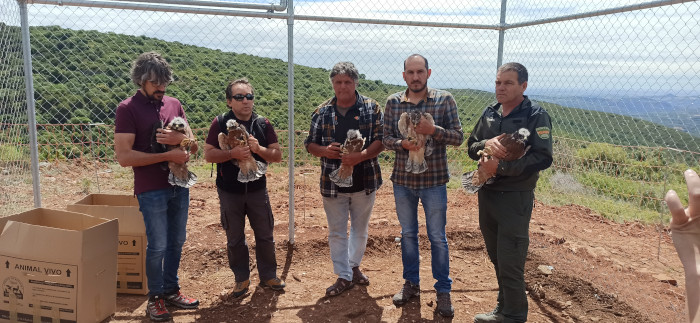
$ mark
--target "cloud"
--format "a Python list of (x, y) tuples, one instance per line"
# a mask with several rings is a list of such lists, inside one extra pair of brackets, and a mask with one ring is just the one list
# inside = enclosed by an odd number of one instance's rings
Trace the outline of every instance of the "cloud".
[[(699, 3), (693, 2), (644, 10), (506, 30), (503, 61), (519, 61), (527, 66), (532, 76), (528, 91), (591, 92), (613, 92), (663, 94), (700, 93), (700, 55), (697, 50), (700, 46), (697, 33)], [(327, 69), (340, 60), (353, 61), (367, 78), (401, 85), (402, 59), (413, 53), (420, 53), (429, 58), (433, 72), (430, 85), (441, 87), (492, 90), (498, 50), (498, 31), (486, 29), (441, 28), (294, 20), (294, 63)], [(270, 19), (73, 7), (68, 6), (29, 5), (30, 25), (56, 25), (73, 29), (86, 29), (133, 35), (141, 35), (222, 50), (287, 60), (287, 21), (283, 19)], [(294, 14), (305, 16), (359, 18), (496, 26), (500, 20), (500, 1), (435, 0), (428, 5), (424, 2), (395, 0), (309, 1), (296, 0)], [(627, 5), (628, 1), (575, 1), (558, 6), (531, 2), (508, 2), (506, 23), (515, 23), (569, 15)], [(245, 1), (269, 4), (269, 0)]]

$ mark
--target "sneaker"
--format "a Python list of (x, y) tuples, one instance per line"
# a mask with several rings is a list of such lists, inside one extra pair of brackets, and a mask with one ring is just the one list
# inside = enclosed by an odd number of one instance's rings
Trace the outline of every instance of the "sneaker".
[(196, 299), (187, 297), (179, 292), (181, 291), (176, 291), (178, 292), (172, 294), (166, 295), (164, 297), (165, 302), (171, 305), (184, 309), (193, 309), (198, 308), (200, 302)]
[(261, 281), (259, 285), (265, 288), (265, 287), (270, 288), (273, 290), (281, 290), (285, 288), (286, 286), (285, 282), (277, 277), (264, 281)]
[(171, 320), (172, 316), (171, 315), (165, 306), (164, 299), (160, 296), (155, 296), (151, 298), (150, 297), (147, 304), (146, 313), (152, 321), (162, 322), (160, 321), (167, 321)]
[(360, 285), (366, 286), (370, 284), (369, 279), (369, 278), (360, 271), (359, 266), (357, 267), (352, 267), (353, 277), (352, 279), (353, 283)]
[(504, 316), (503, 315), (499, 313), (500, 309), (501, 308), (497, 307), (492, 312), (488, 313), (477, 314), (474, 318), (474, 322), (477, 323), (498, 323), (503, 322), (504, 318)]
[(248, 290), (250, 285), (250, 281), (249, 279), (244, 281), (235, 283), (232, 296), (236, 298), (240, 297), (247, 293)]
[(446, 317), (454, 317), (454, 309), (451, 302), (450, 292), (445, 293), (441, 293), (437, 292), (437, 304), (436, 309), (439, 315)]
[(393, 296), (393, 303), (398, 306), (404, 304), (414, 297), (419, 296), (420, 292), (419, 285), (411, 283), (410, 281), (406, 280), (402, 288), (398, 293)]

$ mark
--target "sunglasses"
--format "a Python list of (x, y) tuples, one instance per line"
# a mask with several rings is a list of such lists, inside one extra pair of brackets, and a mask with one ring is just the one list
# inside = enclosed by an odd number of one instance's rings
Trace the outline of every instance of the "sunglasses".
[(242, 94), (235, 94), (237, 95), (233, 95), (232, 98), (237, 101), (243, 101), (244, 98), (249, 100), (250, 101), (254, 100), (254, 95), (252, 94), (240, 95)]

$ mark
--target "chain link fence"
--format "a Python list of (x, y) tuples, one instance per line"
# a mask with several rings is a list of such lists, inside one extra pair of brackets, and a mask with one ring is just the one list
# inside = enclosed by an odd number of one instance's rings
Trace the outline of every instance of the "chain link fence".
[[(428, 58), (432, 71), (429, 86), (451, 90), (457, 101), (462, 124), (467, 135), (486, 105), (493, 101), (495, 70), (500, 59), (499, 36), (503, 36), (502, 62), (519, 61), (529, 68), (530, 79), (526, 93), (546, 107), (553, 119), (555, 144), (555, 165), (543, 174), (536, 194), (547, 203), (584, 205), (613, 220), (666, 224), (663, 195), (670, 187), (687, 196), (681, 171), (699, 166), (700, 150), (700, 3), (694, 1), (654, 2), (622, 1), (595, 2), (518, 0), (506, 2), (505, 20), (501, 26), (501, 1), (415, 1), (410, 3), (382, 1), (294, 1), (294, 19), (289, 19), (286, 12), (204, 6), (143, 5), (140, 9), (115, 0), (115, 8), (104, 8), (87, 1), (32, 1), (28, 4), (40, 163), (74, 162), (98, 172), (108, 171), (114, 160), (112, 145), (114, 115), (117, 104), (137, 91), (129, 79), (130, 62), (143, 51), (160, 51), (173, 66), (176, 81), (168, 87), (168, 94), (181, 100), (199, 140), (203, 141), (214, 117), (227, 110), (223, 89), (229, 80), (248, 76), (256, 90), (256, 111), (270, 119), (279, 132), (286, 159), (288, 141), (288, 53), (294, 53), (294, 118), (296, 178), (317, 164), (317, 159), (305, 152), (302, 145), (313, 109), (333, 94), (327, 71), (338, 61), (352, 61), (363, 75), (358, 90), (382, 103), (388, 95), (404, 89), (402, 60), (417, 52)], [(14, 0), (0, 0), (0, 199), (3, 216), (32, 207), (28, 124), (22, 54), (19, 4)], [(458, 189), (459, 174), (476, 168), (476, 163), (467, 158), (465, 146), (448, 150), (453, 179), (449, 189)], [(99, 188), (99, 175), (89, 174), (85, 186), (86, 194)], [(390, 172), (393, 153), (381, 154), (386, 175)], [(192, 163), (205, 166), (201, 153)], [(42, 195), (61, 195), (61, 191), (42, 191)]]
[[(20, 9), (15, 1), (1, 1), (0, 6), (0, 164), (0, 201), (4, 210), (2, 215), (10, 214), (32, 205), (32, 182), (29, 147), (28, 120), (26, 100), (24, 67), (22, 51), (22, 36), (19, 28), (7, 28), (8, 25), (20, 26)], [(13, 189), (17, 187), (25, 187), (28, 189), (18, 192)]]

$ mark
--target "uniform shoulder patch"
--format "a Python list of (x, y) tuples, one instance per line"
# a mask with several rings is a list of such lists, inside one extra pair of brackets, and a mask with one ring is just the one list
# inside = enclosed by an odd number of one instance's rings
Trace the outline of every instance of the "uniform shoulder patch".
[(550, 138), (550, 129), (547, 127), (538, 127), (537, 129), (536, 127), (536, 132), (539, 137), (540, 138), (545, 140)]

